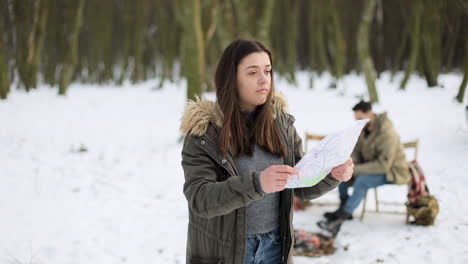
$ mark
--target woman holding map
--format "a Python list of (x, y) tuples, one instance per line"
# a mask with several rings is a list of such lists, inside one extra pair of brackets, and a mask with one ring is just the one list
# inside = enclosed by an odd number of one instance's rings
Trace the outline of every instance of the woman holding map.
[(198, 100), (189, 104), (182, 118), (181, 130), (185, 136), (182, 154), (182, 165), (185, 176), (184, 193), (188, 201), (189, 213), (189, 222), (187, 244), (186, 263), (290, 263), (293, 244), (292, 211), (293, 195), (305, 199), (314, 199), (335, 188), (340, 182), (349, 180), (352, 175), (353, 165), (351, 160), (335, 168), (319, 182), (310, 187), (291, 189), (285, 187), (291, 177), (299, 173), (294, 167), (303, 156), (302, 143), (293, 124), (295, 119), (292, 115), (288, 114), (285, 99), (274, 92), (273, 77), (273, 65), (271, 53), (260, 41), (238, 40), (231, 43), (224, 51), (218, 64), (215, 76), (216, 102)]

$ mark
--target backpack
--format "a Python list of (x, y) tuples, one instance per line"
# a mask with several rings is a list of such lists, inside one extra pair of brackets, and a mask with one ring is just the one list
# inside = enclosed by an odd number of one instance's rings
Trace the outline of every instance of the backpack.
[(412, 179), (410, 186), (407, 197), (408, 197), (408, 202), (406, 203), (407, 213), (408, 220), (412, 219), (406, 222), (417, 225), (425, 225), (423, 226), (433, 225), (436, 217), (439, 211), (439, 207), (438, 202), (436, 198), (430, 194), (427, 184), (426, 179), (419, 163), (415, 159), (409, 163), (410, 173), (411, 171)]

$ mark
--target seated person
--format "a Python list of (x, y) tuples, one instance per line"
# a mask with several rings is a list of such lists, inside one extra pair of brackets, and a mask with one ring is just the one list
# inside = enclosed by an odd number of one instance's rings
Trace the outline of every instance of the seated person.
[[(386, 113), (376, 114), (372, 111), (372, 104), (362, 101), (353, 107), (354, 114), (356, 120), (370, 119), (361, 133), (351, 156), (355, 164), (353, 176), (353, 183), (347, 182), (340, 183), (339, 190), (340, 206), (336, 211), (325, 213), (326, 221), (319, 222), (318, 225), (322, 228), (332, 232), (338, 230), (341, 223), (345, 220), (352, 219), (352, 215), (365, 196), (368, 189), (387, 184), (407, 184), (410, 179), (410, 173), (400, 138), (392, 123), (388, 118)], [(348, 190), (351, 185), (353, 186), (353, 193), (349, 195)]]

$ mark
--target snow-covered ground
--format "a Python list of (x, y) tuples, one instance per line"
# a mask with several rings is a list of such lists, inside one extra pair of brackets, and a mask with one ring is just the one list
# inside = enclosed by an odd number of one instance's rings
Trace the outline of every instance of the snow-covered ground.
[[(183, 174), (180, 164), (181, 141), (178, 129), (185, 99), (185, 83), (168, 84), (161, 90), (154, 90), (157, 79), (138, 85), (127, 85), (121, 88), (73, 84), (67, 97), (56, 96), (56, 90), (44, 86), (30, 93), (14, 90), (6, 101), (0, 101), (0, 263), (56, 264), (95, 263), (184, 263), (187, 219), (187, 204), (182, 192)], [(453, 102), (453, 98), (461, 81), (460, 74), (442, 75), (439, 80), (445, 88), (427, 88), (425, 81), (413, 76), (405, 92), (397, 90), (401, 75), (392, 83), (388, 74), (383, 74), (378, 82), (381, 103), (375, 107), (377, 112), (388, 111), (404, 141), (420, 138), (419, 161), (425, 171), (432, 192), (439, 200), (441, 210), (434, 227), (419, 227), (404, 225), (404, 215), (368, 214), (363, 221), (355, 220), (345, 223), (336, 241), (337, 251), (333, 256), (314, 258), (295, 257), (295, 263), (468, 263), (468, 207), (464, 190), (468, 184), (468, 130), (464, 114), (464, 106)], [(340, 129), (352, 121), (352, 107), (365, 92), (365, 85), (361, 76), (349, 75), (333, 90), (327, 88), (330, 77), (324, 76), (314, 82), (314, 89), (308, 89), (308, 74), (298, 73), (298, 86), (289, 85), (280, 79), (275, 85), (288, 99), (291, 112), (297, 117), (296, 126), (301, 134), (307, 132), (325, 134)], [(315, 223), (325, 211), (335, 208), (315, 206), (295, 215), (295, 226), (312, 231), (317, 230)], [(382, 200), (405, 202), (406, 188), (401, 186), (387, 186), (378, 191)], [(334, 191), (317, 200), (321, 202), (337, 202), (337, 193)], [(403, 206), (390, 209), (405, 211)]]

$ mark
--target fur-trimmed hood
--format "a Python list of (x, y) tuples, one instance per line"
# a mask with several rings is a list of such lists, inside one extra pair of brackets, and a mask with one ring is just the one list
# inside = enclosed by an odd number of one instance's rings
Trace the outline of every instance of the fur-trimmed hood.
[[(211, 122), (212, 123), (221, 128), (223, 120), (223, 114), (219, 108), (218, 104), (212, 101), (208, 101), (198, 98), (194, 101), (189, 101), (184, 112), (182, 116), (182, 120), (180, 130), (185, 137), (189, 133), (196, 136), (201, 136), (205, 134)], [(288, 113), (288, 108), (287, 103), (283, 95), (279, 93), (275, 93), (273, 96), (272, 101), (275, 116), (279, 111), (281, 112)]]

